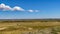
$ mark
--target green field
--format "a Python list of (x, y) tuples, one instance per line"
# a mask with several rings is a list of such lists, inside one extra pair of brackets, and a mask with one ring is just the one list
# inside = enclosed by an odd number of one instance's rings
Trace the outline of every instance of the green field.
[(47, 21), (49, 22), (43, 21), (44, 22), (38, 21), (18, 21), (20, 22), (16, 21), (0, 21), (0, 34), (60, 34), (60, 22), (56, 22), (56, 21), (51, 22)]

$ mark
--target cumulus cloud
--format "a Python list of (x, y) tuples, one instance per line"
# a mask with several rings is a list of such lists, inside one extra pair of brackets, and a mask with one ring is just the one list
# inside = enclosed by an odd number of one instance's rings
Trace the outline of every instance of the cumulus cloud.
[(12, 9), (15, 10), (24, 11), (24, 9), (20, 7), (16, 6)]
[(9, 6), (2, 3), (1, 5), (0, 3), (0, 10), (11, 10), (16, 11), (14, 10), (20, 11), (24, 11), (24, 9), (20, 7), (16, 6), (12, 8)]
[(9, 11), (7, 10), (14, 11), (23, 11), (34, 12), (38, 12), (38, 10), (26, 10), (18, 6), (11, 7), (8, 5), (3, 4), (5, 3), (1, 3), (0, 6), (0, 10), (5, 11)]

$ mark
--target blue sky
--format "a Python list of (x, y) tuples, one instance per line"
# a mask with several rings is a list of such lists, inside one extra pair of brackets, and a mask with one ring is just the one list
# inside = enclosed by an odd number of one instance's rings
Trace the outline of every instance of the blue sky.
[[(0, 5), (3, 4), (7, 5), (11, 7), (13, 7), (17, 6), (22, 8), (23, 9), (20, 10), (19, 10), (15, 8), (12, 12), (10, 9), (6, 11), (1, 10), (1, 7), (0, 10), (0, 19), (39, 19), (43, 18), (41, 19), (46, 18), (60, 18), (60, 0), (0, 0)], [(21, 10), (24, 9), (26, 11), (21, 11)], [(37, 9), (37, 13), (36, 11)]]

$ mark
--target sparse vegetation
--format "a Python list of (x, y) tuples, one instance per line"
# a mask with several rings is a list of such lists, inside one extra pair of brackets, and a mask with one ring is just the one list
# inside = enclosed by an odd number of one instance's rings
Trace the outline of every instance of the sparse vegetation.
[(60, 33), (60, 22), (56, 21), (58, 22), (54, 21), (50, 22), (51, 21), (44, 21), (46, 22), (42, 21), (25, 21), (27, 22), (23, 21), (19, 22), (21, 21), (1, 21), (0, 24), (0, 34), (60, 34), (59, 31)]

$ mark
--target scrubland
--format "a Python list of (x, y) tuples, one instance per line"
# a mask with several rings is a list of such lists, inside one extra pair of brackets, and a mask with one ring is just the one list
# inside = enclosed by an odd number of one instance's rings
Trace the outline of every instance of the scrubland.
[(16, 22), (12, 21), (14, 22), (6, 21), (1, 21), (0, 24), (0, 34), (60, 34), (60, 22), (52, 21), (54, 22), (48, 22), (50, 21), (46, 22), (34, 21), (25, 21), (27, 22), (23, 21), (18, 21), (20, 22), (16, 21), (18, 22), (14, 21)]

